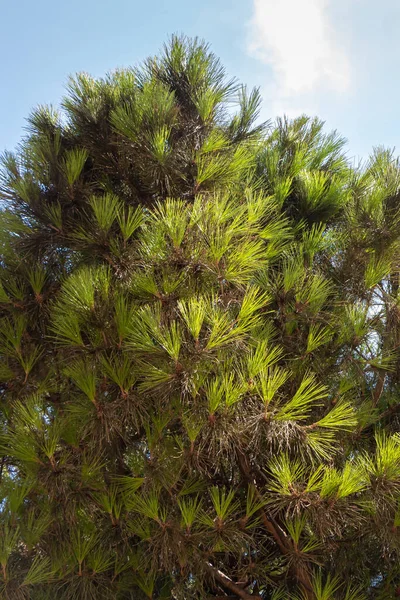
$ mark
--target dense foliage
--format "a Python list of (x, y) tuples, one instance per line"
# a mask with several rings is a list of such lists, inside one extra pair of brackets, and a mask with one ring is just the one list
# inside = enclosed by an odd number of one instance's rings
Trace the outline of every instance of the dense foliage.
[(28, 134), (15, 154), (4, 153), (1, 186), (0, 353), (1, 475), (0, 598), (41, 600), (261, 598), (265, 600), (386, 600), (400, 596), (400, 425), (399, 421), (400, 337), (400, 165), (390, 152), (378, 148), (367, 163), (356, 168), (346, 157), (342, 137), (324, 133), (322, 122), (304, 117), (258, 125), (259, 96), (226, 79), (223, 68), (203, 43), (174, 37), (160, 57), (146, 61), (140, 68), (116, 72), (99, 81), (82, 74), (71, 80), (61, 114), (43, 106), (31, 114)]

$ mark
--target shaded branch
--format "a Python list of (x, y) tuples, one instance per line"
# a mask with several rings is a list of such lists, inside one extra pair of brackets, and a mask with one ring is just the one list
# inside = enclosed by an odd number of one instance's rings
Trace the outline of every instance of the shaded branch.
[(373, 403), (374, 408), (376, 406), (382, 394), (386, 380), (388, 374), (380, 372), (379, 375), (377, 384), (374, 390), (372, 403)]
[(218, 582), (224, 587), (235, 594), (235, 596), (241, 598), (245, 600), (254, 600), (255, 597), (261, 600), (261, 596), (248, 593), (245, 589), (243, 589), (236, 584), (227, 576), (208, 562), (206, 564), (207, 569)]
[[(283, 555), (287, 555), (292, 553), (294, 549), (290, 540), (279, 532), (278, 526), (267, 514), (262, 507), (259, 512), (263, 525), (272, 536)], [(315, 600), (315, 595), (313, 591), (310, 574), (306, 566), (293, 565), (292, 570), (293, 575), (302, 586), (307, 600)], [(242, 476), (247, 483), (251, 483), (254, 487), (258, 499), (262, 501), (262, 495), (258, 490), (256, 481), (252, 474), (252, 466), (248, 457), (240, 448), (237, 452), (238, 463)]]

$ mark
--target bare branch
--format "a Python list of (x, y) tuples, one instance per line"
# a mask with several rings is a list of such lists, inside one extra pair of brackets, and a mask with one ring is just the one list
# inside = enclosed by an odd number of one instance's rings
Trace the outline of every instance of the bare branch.
[(225, 588), (229, 590), (235, 594), (235, 596), (241, 598), (245, 600), (253, 600), (257, 598), (261, 600), (261, 596), (251, 594), (246, 591), (233, 582), (230, 578), (208, 562), (206, 564), (208, 570), (218, 582), (222, 584)]

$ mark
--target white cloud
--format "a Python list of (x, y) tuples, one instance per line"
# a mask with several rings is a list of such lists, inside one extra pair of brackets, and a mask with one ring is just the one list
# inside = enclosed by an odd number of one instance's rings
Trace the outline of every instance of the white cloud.
[(273, 75), (273, 82), (267, 85), (267, 96), (270, 100), (273, 108), (278, 112), (287, 114), (314, 111), (318, 108), (317, 93), (333, 92), (342, 95), (350, 89), (350, 61), (333, 26), (329, 13), (330, 0), (253, 0), (253, 10), (248, 39), (248, 49), (249, 53), (271, 68)]

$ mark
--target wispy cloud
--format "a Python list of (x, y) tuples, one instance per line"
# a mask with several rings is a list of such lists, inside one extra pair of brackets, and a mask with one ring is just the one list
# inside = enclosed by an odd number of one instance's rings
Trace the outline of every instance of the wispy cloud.
[(270, 102), (271, 108), (277, 113), (295, 113), (318, 109), (318, 94), (329, 92), (343, 94), (350, 89), (350, 61), (341, 43), (340, 37), (334, 27), (329, 12), (330, 0), (253, 0), (253, 12), (248, 34), (248, 51), (273, 71), (268, 76), (266, 95)]

